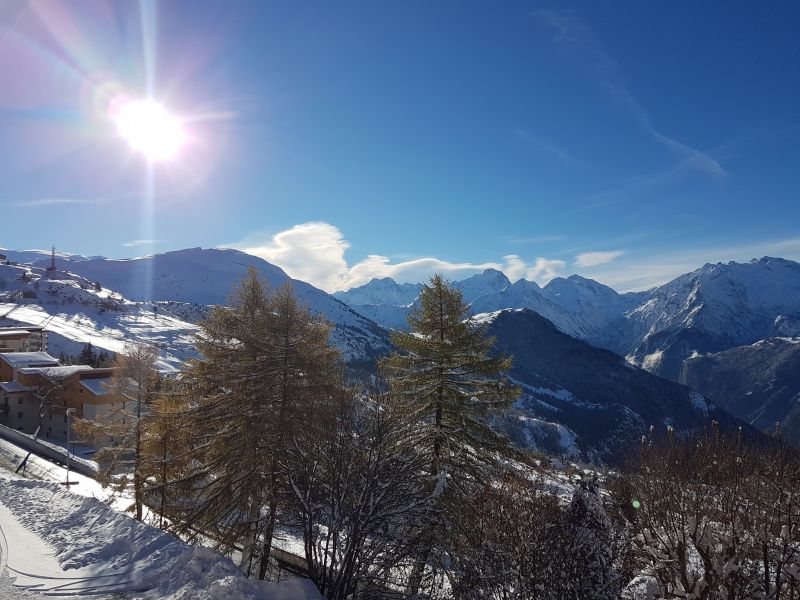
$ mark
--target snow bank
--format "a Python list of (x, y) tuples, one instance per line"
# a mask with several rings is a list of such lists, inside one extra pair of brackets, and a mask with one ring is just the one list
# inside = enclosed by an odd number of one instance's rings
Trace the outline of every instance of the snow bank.
[[(76, 495), (53, 483), (0, 476), (0, 501), (19, 523), (50, 546), (65, 574), (90, 572), (119, 582), (114, 591), (131, 593), (138, 598), (156, 598), (172, 600), (218, 600), (237, 599), (292, 600), (321, 598), (308, 580), (295, 580), (278, 584), (248, 580), (230, 560), (207, 548), (191, 546), (164, 532), (116, 512), (97, 500)], [(13, 554), (13, 540), (9, 540), (9, 553)], [(35, 564), (31, 564), (28, 570), (35, 571)]]

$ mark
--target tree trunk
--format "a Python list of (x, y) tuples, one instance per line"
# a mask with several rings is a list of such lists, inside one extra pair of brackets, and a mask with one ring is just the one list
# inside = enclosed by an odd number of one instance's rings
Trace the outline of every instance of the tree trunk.
[(137, 395), (137, 410), (136, 437), (134, 467), (134, 471), (133, 475), (134, 481), (134, 493), (135, 515), (137, 520), (141, 521), (143, 514), (142, 506), (143, 502), (142, 495), (142, 479), (140, 466), (141, 456), (141, 414), (142, 394), (141, 389)]

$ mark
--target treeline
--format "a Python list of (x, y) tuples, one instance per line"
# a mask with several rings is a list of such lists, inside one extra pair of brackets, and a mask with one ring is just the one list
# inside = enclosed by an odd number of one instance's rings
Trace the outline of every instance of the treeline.
[[(508, 408), (521, 392), (504, 377), (512, 359), (492, 353), (493, 340), (471, 319), (460, 293), (437, 275), (426, 285), (409, 320), (410, 332), (393, 335), (398, 351), (381, 362), (378, 380), (369, 388), (348, 381), (338, 352), (328, 344), (330, 325), (300, 306), (289, 287), (270, 291), (252, 270), (223, 308), (215, 308), (204, 322), (197, 342), (201, 355), (177, 381), (159, 379), (153, 367), (156, 355), (145, 347), (130, 346), (119, 360), (116, 388), (129, 402), (100, 424), (85, 425), (97, 436), (114, 441), (98, 453), (112, 484), (132, 484), (136, 516), (143, 519), (151, 508), (154, 523), (186, 539), (202, 541), (236, 557), (249, 577), (270, 578), (275, 558), (274, 540), (299, 539), (305, 569), (325, 598), (413, 598), (585, 600), (670, 598), (723, 599), (767, 598), (800, 600), (799, 569), (800, 464), (794, 451), (780, 444), (757, 446), (738, 435), (726, 436), (715, 428), (692, 440), (670, 433), (660, 440), (645, 438), (628, 466), (611, 474), (576, 472), (570, 483), (544, 466), (545, 459), (522, 453), (490, 426), (494, 413)], [(122, 466), (128, 477), (112, 476)]]
[(114, 366), (117, 356), (113, 353), (109, 353), (104, 350), (99, 350), (92, 345), (91, 342), (86, 343), (78, 354), (70, 354), (62, 352), (58, 356), (59, 362), (63, 365), (85, 365), (97, 368), (110, 367)]

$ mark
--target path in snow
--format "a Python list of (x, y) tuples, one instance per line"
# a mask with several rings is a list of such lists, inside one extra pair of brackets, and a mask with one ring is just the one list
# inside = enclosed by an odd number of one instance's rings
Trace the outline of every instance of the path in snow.
[[(59, 596), (71, 596), (75, 593), (95, 595), (99, 593), (117, 591), (130, 589), (130, 579), (126, 576), (121, 578), (116, 574), (99, 574), (92, 567), (64, 572), (55, 556), (55, 551), (37, 536), (21, 525), (9, 510), (0, 502), (0, 543), (6, 570), (0, 583), (0, 591), (4, 588), (8, 598), (19, 598), (23, 589)], [(25, 594), (25, 597), (35, 598), (37, 596)]]
[(0, 582), (1, 600), (26, 597), (24, 591), (10, 587), (9, 577), (14, 578), (14, 587), (30, 590), (48, 595), (71, 596), (101, 595), (114, 597), (180, 600), (321, 600), (310, 580), (295, 579), (275, 584), (247, 579), (231, 561), (208, 548), (188, 545), (173, 536), (117, 512), (98, 500), (72, 493), (59, 484), (22, 478), (11, 472), (0, 470), (0, 522), (5, 542), (0, 552), (9, 562)]

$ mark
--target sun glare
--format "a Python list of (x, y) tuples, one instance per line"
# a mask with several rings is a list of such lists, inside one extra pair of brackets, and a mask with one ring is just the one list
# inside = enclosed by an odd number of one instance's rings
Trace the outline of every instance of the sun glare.
[(175, 157), (186, 140), (186, 134), (179, 118), (169, 113), (163, 105), (152, 100), (139, 100), (128, 102), (121, 106), (113, 116), (119, 132), (128, 142), (132, 149), (142, 154), (151, 162), (169, 160)]

